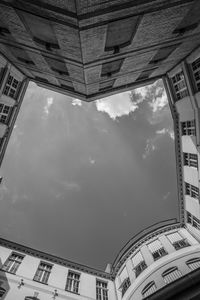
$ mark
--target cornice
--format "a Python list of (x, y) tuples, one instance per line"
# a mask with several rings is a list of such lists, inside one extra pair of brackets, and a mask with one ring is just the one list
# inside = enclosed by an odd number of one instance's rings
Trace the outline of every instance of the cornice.
[(40, 259), (44, 260), (61, 265), (76, 270), (91, 274), (95, 276), (96, 276), (107, 279), (112, 279), (111, 274), (105, 272), (91, 267), (87, 266), (62, 258), (43, 252), (23, 245), (1, 238), (0, 239), (0, 246), (2, 246), (10, 249), (16, 251), (22, 252), (22, 253), (30, 255)]

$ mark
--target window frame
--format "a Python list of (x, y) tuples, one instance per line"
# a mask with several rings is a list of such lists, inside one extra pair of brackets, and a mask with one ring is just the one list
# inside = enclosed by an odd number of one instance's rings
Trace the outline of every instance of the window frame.
[[(4, 263), (1, 268), (2, 271), (7, 272), (12, 274), (16, 274), (17, 270), (18, 270), (20, 265), (21, 265), (23, 258), (24, 260), (25, 255), (21, 254), (22, 253), (12, 252), (8, 257)], [(16, 258), (14, 257), (15, 255), (16, 257)]]
[(189, 120), (187, 121), (181, 122), (181, 132), (182, 136), (196, 136), (196, 128), (195, 119), (191, 120)]
[[(81, 274), (72, 270), (68, 270), (68, 273), (66, 283), (65, 290), (69, 292), (76, 293), (74, 294), (79, 294), (80, 280), (80, 278)], [(70, 276), (69, 277), (70, 273), (74, 275), (80, 276), (79, 277), (78, 279), (77, 279)], [(69, 287), (70, 285), (70, 289)]]
[[(33, 280), (40, 283), (48, 285), (48, 281), (53, 267), (53, 265), (49, 263), (44, 261), (40, 261), (40, 262), (35, 273)], [(50, 270), (46, 269), (47, 266), (48, 268), (49, 266)], [(46, 267), (42, 267), (42, 263), (44, 266)]]
[(200, 57), (196, 58), (190, 65), (190, 67), (194, 81), (194, 84), (195, 92), (199, 92), (200, 90)]
[(0, 103), (0, 123), (7, 124), (8, 121), (12, 110), (12, 107), (6, 104), (2, 103)]
[(174, 93), (176, 100), (177, 101), (178, 101), (188, 96), (189, 94), (188, 89), (185, 78), (184, 73), (182, 70), (181, 71), (177, 73), (173, 76), (171, 77), (171, 81), (173, 88)]
[(144, 259), (143, 261), (142, 261), (135, 266), (134, 268), (136, 279), (147, 267), (147, 265)]
[(199, 200), (199, 188), (193, 185), (188, 183), (189, 182), (185, 182), (185, 195), (191, 196), (193, 198)]
[(20, 81), (16, 79), (13, 75), (9, 74), (8, 75), (3, 91), (3, 94), (7, 96), (13, 98), (11, 99), (16, 99), (17, 97), (18, 92), (20, 85)]
[[(108, 282), (101, 280), (96, 278), (96, 300), (108, 300)], [(104, 285), (106, 286), (103, 286)]]
[(130, 278), (128, 277), (126, 278), (125, 278), (123, 282), (122, 282), (120, 286), (122, 295), (122, 298), (130, 286), (131, 284)]
[(198, 169), (198, 155), (194, 153), (191, 153), (183, 152), (183, 158), (184, 166), (186, 166), (196, 168)]

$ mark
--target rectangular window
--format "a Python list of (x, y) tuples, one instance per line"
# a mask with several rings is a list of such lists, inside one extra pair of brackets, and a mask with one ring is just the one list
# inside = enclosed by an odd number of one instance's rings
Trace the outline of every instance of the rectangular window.
[(6, 124), (8, 120), (9, 116), (10, 113), (12, 108), (9, 106), (2, 103), (0, 103), (0, 122)]
[(121, 286), (122, 296), (123, 297), (125, 293), (128, 289), (131, 284), (129, 277), (127, 278), (123, 281), (123, 282)]
[(14, 99), (16, 98), (17, 92), (19, 85), (19, 81), (14, 78), (13, 76), (9, 75), (6, 83), (5, 86), (3, 93), (4, 94)]
[(136, 277), (138, 277), (139, 276), (141, 272), (147, 268), (147, 266), (142, 255), (140, 251), (136, 253), (132, 259), (134, 267)]
[(124, 295), (126, 291), (129, 287), (131, 285), (130, 281), (126, 267), (124, 267), (120, 273), (119, 276), (121, 282), (120, 289), (121, 287), (122, 296), (123, 298), (123, 294)]
[(2, 270), (15, 274), (16, 274), (16, 272), (24, 257), (23, 255), (16, 253), (12, 253), (6, 261), (2, 267)]
[(47, 284), (48, 280), (49, 277), (51, 272), (52, 267), (53, 266), (49, 264), (44, 262), (40, 262), (40, 263), (36, 272), (35, 277), (34, 275), (34, 280), (42, 283)]
[(197, 59), (193, 62), (191, 66), (192, 66), (192, 69), (194, 78), (197, 91), (200, 91), (200, 58)]
[(171, 78), (173, 86), (174, 91), (176, 98), (176, 100), (179, 100), (187, 96), (188, 96), (188, 91), (185, 80), (183, 72), (179, 72), (181, 73), (178, 73), (174, 76)]
[(192, 213), (187, 212), (187, 222), (193, 226), (194, 227), (200, 230), (200, 220), (191, 214)]
[(168, 238), (176, 250), (178, 250), (185, 247), (190, 246), (189, 241), (188, 243), (187, 239), (183, 238), (178, 232), (177, 232), (167, 235)]
[(70, 271), (69, 270), (66, 284), (66, 288), (64, 288), (68, 291), (73, 292), (78, 294), (79, 289), (80, 275), (80, 274)]
[(146, 285), (144, 289), (142, 290), (142, 294), (143, 298), (147, 297), (156, 292), (156, 286), (154, 281), (151, 281), (150, 283)]
[(190, 120), (192, 121), (181, 122), (181, 125), (182, 135), (194, 135), (194, 136), (196, 135), (195, 124), (195, 120)]
[(96, 299), (99, 300), (108, 300), (108, 292), (107, 283), (103, 281), (97, 280), (96, 281)]
[(156, 260), (162, 257), (163, 255), (164, 257), (167, 253), (166, 251), (159, 240), (155, 240), (155, 241), (149, 244), (148, 243), (148, 247), (150, 251), (151, 252), (154, 259), (155, 260)]
[(185, 183), (185, 191), (186, 195), (189, 195), (194, 198), (199, 199), (199, 188), (197, 188), (197, 187), (190, 184), (186, 182)]
[(187, 153), (183, 153), (183, 157), (184, 165), (186, 166), (195, 167), (193, 168), (198, 168), (198, 158), (197, 154)]

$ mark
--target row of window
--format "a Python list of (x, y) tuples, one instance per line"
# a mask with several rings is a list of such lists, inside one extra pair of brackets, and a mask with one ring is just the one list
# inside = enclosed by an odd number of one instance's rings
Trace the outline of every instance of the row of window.
[[(175, 266), (173, 267), (171, 267), (163, 272), (162, 275), (162, 277), (166, 285), (176, 280), (181, 277), (182, 277), (182, 274), (180, 270)], [(154, 281), (151, 281), (143, 288), (142, 293), (143, 298), (147, 297), (154, 293), (157, 289), (156, 285)], [(196, 269), (200, 268), (200, 259), (198, 256), (197, 258), (193, 258), (187, 261), (186, 263), (187, 265), (190, 269), (192, 271)]]
[[(183, 71), (181, 71), (172, 77), (171, 80), (173, 87), (174, 93), (177, 101), (189, 95), (188, 89), (186, 83)], [(195, 87), (195, 91), (200, 91), (200, 58), (198, 58), (191, 64), (190, 68), (194, 81)]]
[[(16, 99), (19, 90), (20, 84), (20, 82), (12, 76), (9, 74), (3, 90), (3, 94), (8, 96), (14, 99)], [(0, 122), (5, 124), (8, 122), (10, 115), (12, 111), (12, 107), (8, 106), (8, 105), (1, 103), (0, 104)]]
[(16, 99), (18, 91), (20, 84), (20, 82), (12, 76), (9, 74), (4, 88), (3, 93), (4, 94), (14, 99)]
[(194, 168), (198, 168), (198, 158), (197, 154), (187, 153), (183, 153), (183, 161), (185, 166), (194, 167)]
[[(15, 274), (21, 263), (24, 257), (25, 256), (18, 253), (13, 252), (8, 258), (2, 267), (2, 271), (3, 270), (10, 273)], [(41, 261), (38, 267), (34, 277), (33, 280), (45, 284), (47, 284), (53, 265), (45, 262)], [(69, 269), (66, 283), (65, 290), (68, 291), (78, 294), (79, 293), (80, 273), (78, 273), (70, 270)], [(96, 299), (99, 300), (108, 300), (108, 295), (107, 282), (100, 280), (96, 280)]]
[(185, 183), (185, 194), (197, 199), (199, 199), (199, 188), (186, 182)]
[(193, 226), (194, 227), (200, 230), (200, 220), (191, 214), (190, 212), (186, 211), (186, 214), (187, 222)]
[(196, 136), (194, 135), (196, 135), (196, 131), (195, 120), (188, 120), (190, 121), (181, 122), (181, 129), (182, 135)]
[[(155, 261), (168, 254), (168, 253), (160, 241), (160, 240), (157, 239), (147, 245), (148, 248), (153, 257), (154, 261)], [(139, 251), (132, 257), (132, 261), (136, 279), (147, 267), (147, 265), (141, 251)], [(174, 246), (175, 250), (178, 250), (185, 247), (190, 246), (189, 242), (185, 239), (177, 232), (167, 235), (167, 237), (172, 245)], [(126, 267), (124, 267), (119, 276), (120, 278), (121, 284), (120, 289), (121, 287), (122, 297), (130, 286), (130, 282), (128, 273)]]

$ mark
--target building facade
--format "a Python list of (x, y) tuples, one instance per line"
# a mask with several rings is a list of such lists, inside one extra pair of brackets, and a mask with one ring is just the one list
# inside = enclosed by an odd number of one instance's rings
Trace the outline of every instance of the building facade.
[(139, 1), (123, 0), (104, 1), (100, 0), (91, 1), (87, 0), (60, 0), (56, 1), (48, 0), (2, 0), (0, 4), (0, 50), (23, 74), (40, 85), (86, 101), (90, 101), (152, 82), (164, 75), (200, 44), (200, 35), (199, 16), (200, 4), (198, 0), (143, 0)]
[(124, 0), (102, 1), (70, 0), (66, 1), (34, 0), (2, 0), (0, 4), (0, 158), (0, 165), (29, 81), (29, 79), (44, 87), (88, 101), (103, 97), (151, 83), (162, 77), (165, 86), (174, 123), (176, 161), (179, 211), (179, 218), (177, 222), (162, 223), (139, 234), (128, 242), (118, 255), (112, 265), (104, 272), (85, 266), (8, 241), (0, 238), (0, 299), (12, 300), (17, 299), (28, 300), (67, 299), (126, 300), (155, 299), (186, 299), (196, 300), (200, 298), (200, 208), (199, 204), (200, 160), (200, 16), (200, 0), (150, 0), (134, 1)]
[[(155, 297), (156, 293), (162, 291), (162, 299), (188, 299), (188, 297), (200, 295), (199, 275), (200, 267), (200, 244), (198, 239), (185, 227), (181, 227), (180, 223), (168, 222), (150, 228), (131, 239), (125, 247), (120, 251), (113, 264), (110, 270), (104, 272), (85, 266), (45, 253), (2, 239), (0, 239), (0, 255), (1, 259), (0, 280), (0, 299), (13, 300), (13, 299), (32, 300), (64, 299), (68, 300), (77, 299), (115, 300), (128, 299), (133, 300), (148, 299), (151, 295)], [(180, 280), (185, 280), (188, 276), (198, 277), (198, 286), (190, 288), (185, 297), (165, 298), (169, 294), (164, 291)], [(180, 291), (185, 293), (185, 287), (182, 283)], [(156, 299), (161, 299), (159, 295)], [(194, 281), (191, 280), (194, 286)]]
[(4, 56), (0, 55), (0, 165), (1, 165), (5, 152), (9, 139), (17, 117), (19, 111), (21, 106), (22, 101), (28, 85), (28, 78), (10, 63)]

